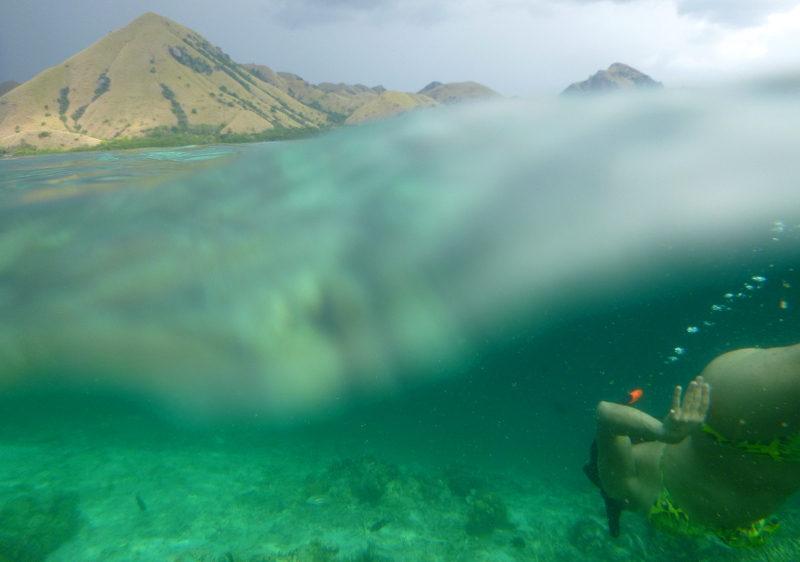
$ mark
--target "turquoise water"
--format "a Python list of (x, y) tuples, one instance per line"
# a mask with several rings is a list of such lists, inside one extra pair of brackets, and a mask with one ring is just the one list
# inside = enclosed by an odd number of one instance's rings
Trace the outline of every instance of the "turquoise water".
[(298, 143), (203, 147), (0, 159), (0, 518), (0, 554), (14, 561), (233, 560), (792, 560), (800, 550), (797, 501), (783, 509), (784, 530), (771, 546), (757, 552), (732, 552), (709, 538), (683, 542), (659, 535), (630, 513), (623, 517), (623, 537), (608, 538), (601, 499), (581, 472), (592, 438), (594, 405), (642, 387), (641, 409), (661, 417), (675, 384), (684, 384), (718, 354), (741, 347), (797, 343), (797, 158), (797, 102), (790, 96), (755, 91), (621, 98), (589, 103), (509, 103), (422, 114)]

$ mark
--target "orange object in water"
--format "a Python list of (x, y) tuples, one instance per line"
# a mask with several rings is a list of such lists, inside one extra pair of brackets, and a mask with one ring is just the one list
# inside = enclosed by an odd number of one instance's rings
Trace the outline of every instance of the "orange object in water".
[(640, 399), (644, 392), (640, 389), (636, 389), (628, 393), (630, 395), (630, 399), (627, 404), (631, 404), (635, 402)]

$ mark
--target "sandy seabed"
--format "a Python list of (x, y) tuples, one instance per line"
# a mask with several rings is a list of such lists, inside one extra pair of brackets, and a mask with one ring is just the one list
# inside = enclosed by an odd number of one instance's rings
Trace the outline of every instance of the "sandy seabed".
[(782, 511), (783, 528), (768, 546), (754, 550), (732, 550), (710, 537), (681, 541), (658, 534), (635, 515), (624, 514), (622, 537), (613, 540), (607, 535), (602, 500), (588, 482), (584, 489), (562, 487), (517, 470), (424, 462), (396, 447), (390, 462), (365, 446), (344, 445), (332, 439), (299, 439), (296, 434), (235, 435), (222, 430), (142, 436), (146, 428), (123, 430), (97, 423), (83, 428), (46, 425), (25, 430), (6, 426), (0, 436), (0, 561), (99, 562), (158, 561), (177, 562), (556, 561), (790, 561), (800, 557), (800, 505), (795, 501)]

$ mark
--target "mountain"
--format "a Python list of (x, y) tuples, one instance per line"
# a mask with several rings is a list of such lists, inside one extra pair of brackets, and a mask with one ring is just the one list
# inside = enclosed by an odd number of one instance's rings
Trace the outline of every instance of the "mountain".
[(437, 105), (436, 101), (426, 95), (399, 92), (390, 90), (386, 90), (373, 100), (361, 106), (350, 115), (345, 122), (348, 124), (353, 124), (385, 117), (406, 111), (421, 106)]
[(415, 94), (387, 90), (382, 86), (369, 87), (359, 84), (354, 85), (344, 84), (323, 83), (313, 85), (294, 74), (286, 72), (276, 72), (264, 65), (246, 64), (243, 67), (262, 80), (272, 84), (297, 100), (327, 114), (330, 120), (350, 124), (382, 118), (423, 105), (448, 104), (471, 100), (499, 98), (500, 94), (489, 88), (475, 82), (447, 83), (433, 82)]
[(30, 148), (63, 150), (117, 138), (162, 137), (177, 133), (190, 133), (203, 139), (228, 134), (240, 134), (243, 140), (258, 135), (288, 136), (293, 130), (303, 130), (381, 118), (419, 106), (498, 96), (493, 90), (473, 82), (447, 84), (433, 83), (417, 94), (392, 91), (379, 86), (324, 83), (313, 85), (292, 73), (275, 71), (264, 65), (235, 63), (220, 49), (192, 30), (150, 11), (107, 35), (86, 49), (0, 96), (0, 150)]
[(253, 75), (195, 32), (153, 12), (142, 15), (124, 27), (111, 33), (58, 66), (49, 69), (0, 97), (0, 146), (11, 146), (26, 142), (42, 148), (64, 149), (85, 144), (92, 145), (103, 139), (152, 135), (161, 131), (220, 131), (224, 133), (255, 133), (304, 127), (316, 128), (331, 123), (326, 114), (300, 102), (278, 87)]
[(562, 95), (593, 93), (612, 91), (622, 89), (650, 89), (663, 88), (663, 84), (654, 80), (649, 76), (644, 74), (633, 68), (621, 63), (614, 63), (605, 71), (599, 71), (588, 79), (582, 82), (574, 83), (565, 89)]
[(439, 82), (433, 82), (417, 93), (430, 97), (440, 103), (447, 104), (473, 100), (499, 98), (500, 94), (489, 88), (475, 82), (464, 82), (443, 84)]
[(13, 80), (10, 80), (0, 83), (0, 96), (1, 96), (22, 84)]
[(330, 121), (342, 123), (359, 107), (377, 98), (384, 89), (379, 86), (374, 89), (361, 85), (355, 85), (322, 83), (315, 86), (294, 74), (286, 72), (275, 72), (267, 66), (252, 64), (241, 65), (254, 75), (278, 88), (302, 103), (327, 114)]

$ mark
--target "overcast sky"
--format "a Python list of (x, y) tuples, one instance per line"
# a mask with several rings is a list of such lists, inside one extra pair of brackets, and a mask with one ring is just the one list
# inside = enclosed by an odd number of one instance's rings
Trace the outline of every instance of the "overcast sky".
[(359, 83), (404, 91), (418, 91), (431, 81), (450, 82), (470, 80), (480, 82), (507, 96), (556, 93), (617, 61), (625, 63), (672, 87), (677, 87), (800, 68), (800, 0), (226, 0), (0, 0), (0, 80), (24, 81), (57, 64), (145, 12), (154, 11), (198, 32), (240, 63), (253, 62), (297, 74), (312, 83), (329, 82)]

